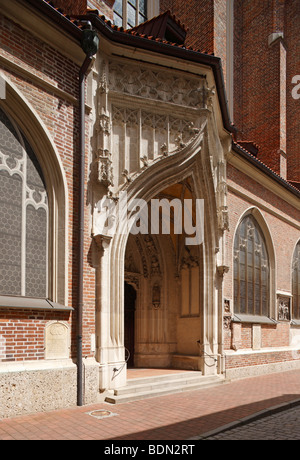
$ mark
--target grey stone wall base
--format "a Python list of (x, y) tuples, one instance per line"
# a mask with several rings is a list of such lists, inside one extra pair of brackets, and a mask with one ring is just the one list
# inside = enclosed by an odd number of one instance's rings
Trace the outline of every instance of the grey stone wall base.
[(300, 369), (300, 360), (295, 360), (293, 361), (289, 361), (285, 362), (275, 363), (261, 365), (240, 367), (238, 368), (226, 369), (226, 379), (230, 381), (231, 380), (254, 377), (273, 373), (277, 373), (299, 369)]
[[(22, 415), (49, 411), (76, 406), (77, 402), (77, 366), (70, 360), (59, 361), (55, 360), (51, 361), (6, 364), (0, 363), (0, 418), (10, 418)], [(85, 360), (84, 368), (85, 372), (84, 379), (84, 394), (85, 404), (89, 404), (97, 401), (99, 372), (97, 362)]]

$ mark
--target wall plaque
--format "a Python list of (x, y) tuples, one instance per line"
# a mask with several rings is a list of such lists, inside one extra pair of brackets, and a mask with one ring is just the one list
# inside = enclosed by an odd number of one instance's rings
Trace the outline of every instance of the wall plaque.
[(69, 349), (70, 345), (69, 334), (69, 327), (66, 323), (60, 322), (51, 322), (47, 324), (45, 331), (45, 359), (64, 359), (69, 358)]

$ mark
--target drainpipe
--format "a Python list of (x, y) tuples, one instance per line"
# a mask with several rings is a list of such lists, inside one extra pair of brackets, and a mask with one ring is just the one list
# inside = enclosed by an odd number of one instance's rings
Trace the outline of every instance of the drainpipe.
[(77, 316), (77, 406), (84, 406), (83, 395), (83, 367), (82, 344), (83, 320), (83, 285), (84, 263), (84, 219), (85, 197), (85, 90), (86, 74), (91, 64), (93, 57), (97, 52), (99, 47), (99, 39), (96, 31), (92, 29), (91, 23), (82, 21), (83, 25), (87, 28), (83, 29), (81, 46), (86, 55), (86, 57), (79, 72), (79, 131), (80, 145), (79, 200), (79, 238), (78, 249), (79, 253), (78, 264), (78, 293)]

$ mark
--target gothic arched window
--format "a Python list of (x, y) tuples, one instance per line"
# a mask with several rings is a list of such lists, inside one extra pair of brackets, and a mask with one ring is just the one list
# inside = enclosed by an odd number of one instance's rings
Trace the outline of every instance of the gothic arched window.
[(296, 247), (293, 258), (293, 262), (292, 283), (293, 306), (293, 319), (300, 320), (300, 241), (299, 241)]
[(147, 21), (147, 6), (148, 0), (116, 0), (114, 4), (114, 24), (125, 29), (132, 28), (146, 21)]
[(234, 309), (235, 313), (263, 316), (269, 316), (269, 289), (270, 284), (269, 275), (269, 258), (264, 237), (260, 227), (255, 219), (252, 215), (247, 215), (242, 221), (239, 226), (235, 237), (234, 246)]
[(0, 295), (16, 296), (40, 298), (47, 298), (48, 294), (48, 222), (49, 216), (47, 192), (43, 175), (35, 154), (26, 139), (12, 120), (0, 109)]

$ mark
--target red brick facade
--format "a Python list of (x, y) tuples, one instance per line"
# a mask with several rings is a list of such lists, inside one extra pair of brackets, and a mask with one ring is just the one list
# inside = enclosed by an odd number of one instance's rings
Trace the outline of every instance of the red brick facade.
[[(299, 22), (300, 18), (300, 1), (247, 1), (235, 0), (234, 57), (234, 120), (238, 140), (251, 141), (259, 145), (258, 162), (248, 169), (229, 155), (227, 172), (229, 229), (226, 233), (226, 264), (229, 271), (225, 273), (222, 287), (224, 298), (229, 300), (232, 317), (234, 313), (233, 296), (233, 248), (236, 229), (243, 215), (250, 209), (256, 209), (265, 223), (264, 229), (273, 264), (271, 310), (276, 313), (277, 292), (285, 292), (291, 295), (293, 253), (300, 236), (299, 225), (300, 217), (298, 196), (287, 190), (288, 182), (278, 183), (276, 174), (293, 181), (300, 182), (299, 146), (300, 132), (300, 101), (291, 97), (293, 75), (300, 74)], [(40, 361), (45, 359), (45, 326), (52, 321), (66, 322), (70, 328), (71, 344), (70, 358), (76, 360), (76, 313), (78, 306), (78, 256), (79, 156), (79, 97), (78, 84), (80, 67), (84, 59), (79, 40), (71, 39), (73, 46), (71, 53), (49, 43), (49, 33), (44, 41), (40, 36), (40, 27), (34, 34), (28, 27), (0, 14), (0, 70), (12, 85), (12, 93), (20, 94), (51, 140), (61, 163), (62, 174), (66, 182), (66, 214), (67, 254), (64, 270), (67, 284), (65, 303), (71, 311), (39, 311), (28, 309), (0, 307), (0, 362)], [(175, 0), (160, 0), (161, 11), (170, 10), (189, 30), (185, 45), (221, 58), (225, 81), (227, 74), (227, 12), (225, 0), (192, 0), (184, 2)], [(299, 358), (298, 352), (286, 349), (291, 345), (291, 325), (280, 320), (274, 324), (261, 324), (261, 351), (253, 350), (253, 324), (245, 322), (240, 325), (239, 350), (233, 348), (233, 328), (231, 322), (223, 330), (223, 350), (226, 355), (226, 370), (260, 365), (293, 362)], [(95, 351), (93, 342), (96, 332), (96, 271), (92, 255), (96, 244), (91, 237), (91, 217), (89, 187), (91, 150), (89, 124), (90, 108), (86, 106), (86, 164), (84, 241), (83, 312), (83, 358), (95, 358)], [(68, 15), (84, 15), (88, 2), (52, 0), (54, 5)], [(92, 5), (108, 18), (113, 19), (113, 0), (93, 0)], [(262, 162), (269, 166), (268, 173), (260, 172)], [(20, 120), (20, 129), (26, 129), (26, 120)], [(283, 32), (284, 37), (271, 35)]]
[[(298, 57), (300, 53), (297, 32), (300, 26), (300, 1), (250, 1), (235, 0), (234, 6), (234, 109), (233, 121), (238, 131), (238, 140), (255, 142), (259, 147), (258, 157), (277, 173), (293, 181), (300, 182), (300, 158), (298, 142), (300, 135), (299, 129), (300, 107), (299, 101), (292, 98), (292, 78), (300, 74)], [(190, 29), (186, 41), (187, 45), (204, 52), (212, 53), (221, 58), (225, 81), (227, 73), (226, 30), (229, 20), (226, 9), (226, 2), (222, 0), (211, 0), (182, 2), (174, 0), (162, 0), (161, 11), (169, 9)]]
[(234, 121), (238, 131), (238, 135), (241, 140), (250, 140), (259, 145), (259, 158), (277, 173), (291, 180), (299, 181), (300, 158), (298, 140), (300, 135), (299, 128), (300, 106), (299, 101), (292, 99), (292, 78), (299, 73), (299, 42), (296, 31), (300, 26), (300, 4), (298, 0), (292, 1), (261, 2), (257, 1), (235, 1), (235, 82)]
[(162, 0), (160, 4), (161, 11), (170, 10), (189, 30), (187, 37), (186, 44), (195, 49), (212, 54), (214, 51), (214, 29), (213, 31), (214, 15), (213, 2), (205, 0), (193, 0), (188, 2), (184, 2), (173, 0)]
[(0, 334), (1, 338), (0, 345), (0, 352), (1, 362), (17, 362), (31, 360), (41, 360), (45, 358), (45, 325), (50, 321), (69, 321), (69, 313), (57, 313), (25, 310), (18, 310), (0, 309)]

